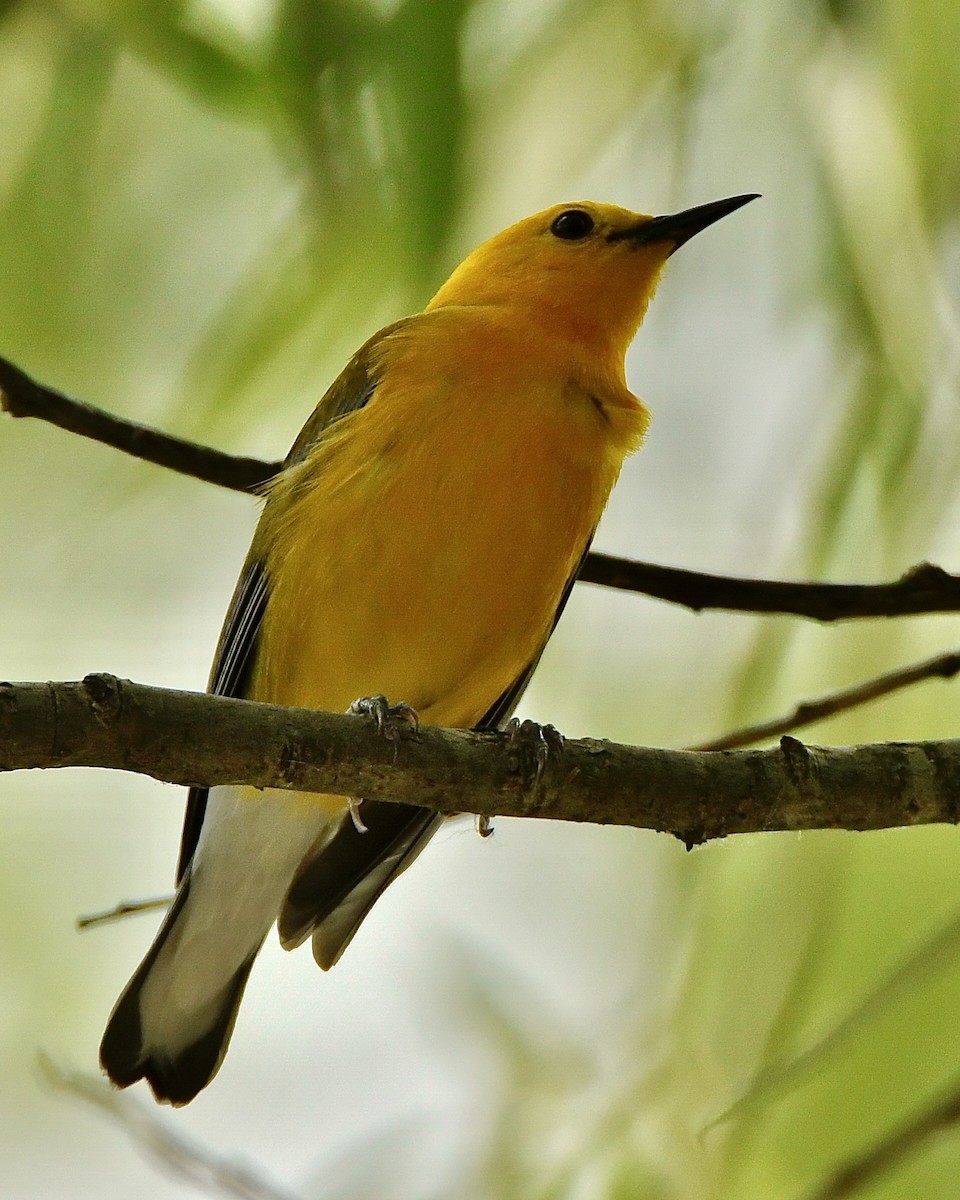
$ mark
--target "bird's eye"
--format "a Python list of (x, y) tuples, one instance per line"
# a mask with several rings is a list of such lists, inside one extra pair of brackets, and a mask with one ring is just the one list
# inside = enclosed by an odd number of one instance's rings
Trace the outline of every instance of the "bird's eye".
[(595, 224), (589, 213), (581, 209), (570, 209), (561, 213), (555, 218), (550, 227), (551, 232), (557, 237), (566, 240), (579, 240), (585, 238), (594, 230)]

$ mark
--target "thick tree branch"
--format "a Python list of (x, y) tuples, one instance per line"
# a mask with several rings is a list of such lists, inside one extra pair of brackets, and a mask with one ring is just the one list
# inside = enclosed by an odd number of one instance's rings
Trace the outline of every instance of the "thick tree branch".
[[(726, 577), (641, 562), (591, 551), (580, 570), (580, 581), (643, 594), (698, 611), (710, 609), (800, 616), (825, 622), (858, 618), (886, 617), (960, 611), (960, 578), (928, 563), (919, 564), (895, 582), (874, 584), (826, 584)], [(121, 450), (142, 459), (233, 490), (253, 493), (279, 470), (281, 463), (232, 456), (115, 416), (39, 384), (7, 360), (0, 358), (0, 408), (15, 417), (34, 417)]]
[(960, 820), (960, 740), (831, 748), (807, 747), (788, 737), (775, 749), (702, 753), (626, 746), (590, 739), (571, 741), (550, 752), (543, 772), (538, 771), (537, 737), (423, 728), (417, 741), (386, 742), (367, 719), (149, 687), (96, 674), (80, 682), (0, 684), (0, 770), (87, 765), (133, 771), (178, 784), (210, 785), (236, 783), (416, 802), (446, 813), (536, 817), (630, 826), (672, 832), (690, 845), (732, 833), (823, 828), (872, 829)]

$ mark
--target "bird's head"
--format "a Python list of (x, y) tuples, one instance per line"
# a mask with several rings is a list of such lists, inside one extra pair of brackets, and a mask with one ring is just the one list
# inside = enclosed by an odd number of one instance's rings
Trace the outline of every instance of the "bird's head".
[(693, 235), (757, 197), (751, 194), (724, 199), (665, 216), (639, 214), (612, 204), (585, 202), (558, 205), (520, 221), (482, 244), (463, 261), (429, 303), (428, 310), (450, 305), (501, 305), (516, 310), (518, 321), (537, 321), (556, 330), (560, 336), (622, 355), (638, 329), (668, 257)]

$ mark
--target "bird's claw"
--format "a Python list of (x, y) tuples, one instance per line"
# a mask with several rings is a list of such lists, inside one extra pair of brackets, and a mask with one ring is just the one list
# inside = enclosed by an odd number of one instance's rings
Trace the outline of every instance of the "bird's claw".
[[(541, 782), (551, 751), (559, 753), (563, 746), (563, 737), (552, 725), (542, 726), (533, 721), (511, 718), (503, 728), (507, 736), (507, 752), (510, 758), (510, 769), (520, 775), (526, 787), (537, 787)], [(493, 821), (489, 814), (477, 814), (476, 819), (476, 831), (481, 838), (488, 838), (494, 834)]]
[(408, 704), (403, 702), (391, 705), (385, 696), (379, 694), (369, 697), (363, 697), (354, 701), (347, 710), (349, 714), (365, 716), (374, 721), (380, 734), (388, 740), (394, 743), (394, 755), (401, 740), (417, 740), (420, 722), (418, 712)]
[(511, 756), (511, 765), (529, 779), (532, 787), (540, 784), (551, 754), (559, 755), (562, 751), (564, 742), (563, 736), (551, 725), (542, 725), (530, 720), (521, 721), (514, 717), (504, 727), (508, 737), (508, 752)]
[(357, 832), (363, 834), (369, 831), (368, 827), (364, 822), (362, 818), (360, 809), (363, 802), (362, 798), (358, 799), (350, 797), (347, 801), (349, 814), (354, 827)]
[[(375, 723), (380, 734), (394, 744), (394, 760), (397, 755), (399, 742), (404, 739), (416, 739), (419, 729), (419, 715), (411, 706), (403, 702), (391, 706), (385, 696), (380, 694), (369, 697), (363, 697), (352, 702), (347, 710), (349, 714), (367, 717)], [(357, 832), (362, 834), (369, 831), (361, 815), (362, 799), (349, 798), (347, 802), (350, 817)]]

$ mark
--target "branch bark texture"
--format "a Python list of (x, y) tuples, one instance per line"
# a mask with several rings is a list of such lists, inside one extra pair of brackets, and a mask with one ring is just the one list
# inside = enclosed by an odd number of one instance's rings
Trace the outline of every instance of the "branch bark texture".
[(245, 784), (419, 803), (445, 813), (535, 817), (630, 826), (671, 832), (689, 845), (735, 833), (826, 828), (862, 830), (960, 820), (960, 740), (816, 748), (786, 737), (775, 748), (714, 753), (632, 747), (592, 739), (570, 740), (551, 748), (540, 771), (536, 729), (518, 734), (422, 728), (416, 741), (387, 742), (368, 719), (150, 687), (98, 673), (78, 682), (0, 684), (0, 770), (80, 766), (128, 770), (182, 785)]

